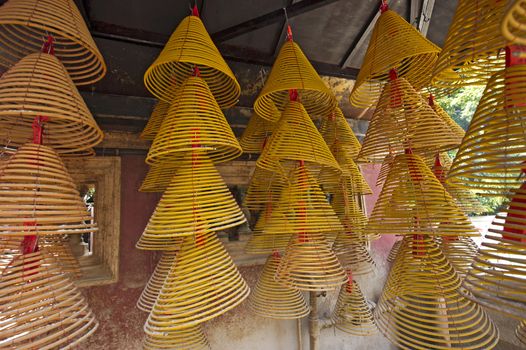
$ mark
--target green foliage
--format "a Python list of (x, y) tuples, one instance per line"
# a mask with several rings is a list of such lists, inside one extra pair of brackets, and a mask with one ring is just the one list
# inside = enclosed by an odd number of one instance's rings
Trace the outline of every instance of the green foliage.
[(484, 86), (469, 86), (458, 90), (452, 94), (436, 100), (444, 110), (465, 130), (467, 129), (484, 90)]

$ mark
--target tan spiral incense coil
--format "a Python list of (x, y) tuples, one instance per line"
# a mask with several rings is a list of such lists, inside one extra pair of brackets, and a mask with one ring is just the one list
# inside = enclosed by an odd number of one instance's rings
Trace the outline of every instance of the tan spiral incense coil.
[(259, 277), (255, 287), (248, 299), (248, 305), (251, 311), (260, 316), (275, 319), (295, 319), (302, 318), (308, 315), (310, 310), (301, 292), (284, 286), (277, 282), (274, 278), (281, 257), (277, 254), (271, 254), (268, 258)]
[(161, 198), (143, 233), (143, 238), (159, 239), (164, 240), (180, 236), (191, 235), (201, 229), (220, 230), (236, 226), (246, 222), (245, 217), (218, 171), (203, 149), (197, 149), (186, 154), (179, 164), (179, 167), (170, 184)]
[(515, 0), (509, 8), (506, 13), (501, 23), (501, 32), (505, 39), (513, 44), (526, 45), (526, 1), (522, 0)]
[(516, 329), (516, 335), (519, 340), (522, 344), (526, 345), (526, 320), (522, 320)]
[(73, 282), (64, 274), (56, 263), (55, 259), (44, 251), (20, 255), (13, 259), (0, 275), (0, 312), (2, 316), (0, 320), (0, 343), (4, 349), (18, 350), (40, 349), (71, 348), (91, 335), (98, 328), (98, 323), (84, 298)]
[(500, 25), (506, 9), (508, 1), (482, 0), (478, 1), (463, 0), (459, 1), (442, 50), (432, 74), (432, 85), (441, 88), (456, 88), (468, 85), (484, 85), (493, 73), (504, 68), (504, 54), (500, 52), (506, 45), (506, 41), (502, 36), (497, 34), (500, 30)]
[(72, 0), (19, 0), (6, 3), (0, 10), (0, 46), (2, 53), (0, 61), (2, 65), (9, 67), (27, 55), (41, 50), (45, 40), (51, 36), (54, 53), (67, 69), (69, 75), (76, 85), (83, 85), (92, 84), (101, 79), (106, 74), (106, 65), (84, 21), (83, 17)]
[(280, 173), (275, 172), (260, 168), (256, 166), (247, 189), (243, 202), (244, 207), (250, 210), (262, 210), (266, 207), (267, 203), (278, 200), (282, 191), (288, 184), (288, 179)]
[(173, 349), (188, 350), (207, 350), (211, 348), (202, 328), (201, 324), (187, 328), (170, 332), (159, 332), (152, 334), (146, 334), (143, 344), (143, 348), (146, 350)]
[(488, 83), (451, 167), (447, 177), (448, 182), (458, 184), (467, 188), (481, 191), (486, 195), (500, 195), (507, 194), (509, 190), (520, 186), (523, 181), (519, 178), (526, 159), (525, 127), (526, 119), (526, 106), (524, 102), (526, 95), (523, 79), (526, 74), (526, 65), (513, 65), (493, 75)]
[(357, 107), (365, 108), (374, 106), (380, 95), (383, 85), (389, 78), (389, 70), (393, 68), (397, 69), (398, 73), (417, 89), (421, 89), (428, 84), (431, 72), (439, 54), (440, 48), (427, 39), (408, 22), (392, 10), (383, 11), (375, 24), (369, 45), (364, 58), (363, 63), (350, 96), (350, 103)]
[(364, 241), (357, 239), (355, 234), (349, 230), (338, 235), (333, 246), (333, 250), (337, 256), (340, 263), (344, 269), (351, 270), (355, 276), (362, 275), (366, 275), (375, 271), (376, 265)]
[(159, 100), (154, 107), (149, 119), (145, 127), (141, 133), (140, 138), (144, 140), (154, 140), (170, 107), (170, 103), (165, 101)]
[(438, 152), (455, 148), (460, 144), (461, 138), (451, 132), (450, 128), (443, 119), (439, 118), (435, 112), (406, 79), (393, 77), (384, 87), (365, 136), (358, 158), (375, 162), (382, 162), (387, 155), (403, 153), (405, 149), (410, 148), (416, 153), (427, 153), (434, 154)]
[(289, 90), (296, 90), (300, 101), (311, 116), (324, 116), (330, 113), (336, 106), (336, 100), (332, 92), (321, 79), (297, 43), (289, 40), (283, 44), (275, 61), (268, 77), (254, 104), (254, 110), (263, 118), (274, 122), (278, 120), (280, 114), (276, 111), (282, 111), (286, 108), (289, 101)]
[(239, 141), (240, 144), (243, 150), (243, 152), (248, 153), (260, 154), (262, 151), (268, 139), (272, 133), (276, 125), (276, 122), (271, 122), (267, 120), (262, 118), (254, 111)]
[(336, 107), (329, 115), (322, 119), (319, 129), (320, 133), (323, 137), (327, 145), (332, 146), (336, 141), (347, 154), (352, 159), (356, 159), (361, 148), (361, 144), (359, 142), (340, 108)]
[(382, 162), (376, 183), (376, 186), (381, 188), (382, 187), (389, 172), (392, 166), (395, 157), (392, 153), (388, 153), (384, 158)]
[(340, 167), (311, 119), (307, 113), (302, 103), (295, 101), (289, 101), (273, 133), (258, 160), (256, 164), (260, 167), (272, 171), (277, 171), (281, 169), (280, 161), (288, 160), (291, 161), (303, 161), (310, 165), (322, 165), (339, 172)]
[(449, 237), (448, 236), (436, 238), (440, 248), (448, 260), (456, 270), (461, 278), (465, 276), (470, 268), (473, 260), (477, 253), (478, 247), (476, 243), (469, 237), (460, 236), (456, 237)]
[(59, 264), (62, 272), (70, 274), (70, 278), (77, 278), (81, 277), (82, 273), (80, 269), (80, 265), (78, 259), (74, 255), (70, 245), (68, 236), (58, 235), (49, 235), (41, 238), (39, 242), (40, 247), (46, 250), (46, 252), (55, 257)]
[(335, 307), (331, 317), (337, 329), (350, 334), (358, 336), (365, 336), (372, 335), (378, 332), (371, 309), (361, 291), (357, 282), (352, 279), (341, 287)]
[(491, 349), (498, 343), (498, 330), (479, 305), (462, 296), (459, 292), (461, 283), (458, 275), (434, 241), (432, 237), (424, 235), (412, 235), (404, 238), (400, 251), (389, 274), (388, 279), (374, 313), (379, 330), (393, 343), (403, 349)]
[(215, 100), (207, 84), (203, 78), (197, 76), (193, 76), (186, 79), (178, 90), (177, 97), (171, 104), (169, 109), (153, 142), (146, 159), (147, 164), (155, 164), (175, 161), (182, 155), (196, 148), (201, 148), (206, 150), (210, 158), (217, 163), (234, 159), (241, 155), (242, 149), (219, 106)]
[(69, 76), (64, 66), (55, 56), (45, 53), (32, 53), (19, 61), (0, 77), (0, 142), (2, 146), (17, 147), (29, 141), (33, 134), (33, 124), (36, 117), (46, 118), (44, 125), (44, 144), (53, 147), (61, 154), (72, 153), (85, 150), (96, 145), (102, 141), (103, 134)]
[(172, 251), (165, 251), (158, 262), (155, 269), (148, 282), (144, 288), (137, 302), (137, 308), (146, 312), (150, 312), (158, 296), (166, 278), (169, 273), (171, 268), (173, 265), (177, 255), (177, 250)]
[(197, 66), (201, 76), (207, 83), (215, 99), (221, 108), (227, 108), (236, 104), (240, 94), (240, 87), (233, 73), (224, 60), (217, 48), (212, 41), (201, 20), (198, 16), (187, 16), (178, 25), (158, 57), (147, 70), (144, 76), (144, 83), (148, 90), (158, 98), (167, 102), (173, 101), (176, 96), (176, 88), (180, 85), (194, 72), (194, 68)]
[(365, 234), (406, 234), (417, 233), (438, 235), (463, 236), (479, 236), (478, 232), (467, 217), (460, 209), (435, 176), (419, 156), (411, 154), (403, 154), (395, 157), (393, 164), (365, 229)]
[(524, 183), (520, 189), (516, 190), (506, 211), (497, 215), (476, 256), (463, 285), (479, 304), (518, 318), (523, 319), (526, 312), (526, 261), (525, 257), (526, 251), (526, 186)]
[(199, 232), (194, 236), (185, 237), (177, 258), (167, 277), (145, 325), (145, 332), (151, 336), (159, 332), (168, 332), (180, 330), (196, 325), (225, 313), (238, 305), (247, 298), (250, 290), (234, 263), (214, 232)]
[(175, 174), (176, 170), (179, 166), (179, 163), (175, 162), (171, 163), (163, 163), (151, 165), (139, 189), (140, 192), (164, 192), (169, 185), (172, 179)]
[(387, 259), (387, 262), (392, 263), (396, 258), (400, 250), (401, 244), (402, 244), (402, 240), (397, 240), (393, 245), (390, 251), (389, 252)]
[(271, 202), (269, 202), (266, 209), (261, 213), (252, 233), (245, 247), (245, 252), (249, 254), (263, 254), (267, 255), (276, 252), (281, 252), (285, 250), (293, 233), (292, 228), (286, 216), (279, 206), (277, 206)]
[(6, 161), (0, 164), (0, 235), (57, 234), (76, 234), (89, 233), (97, 231), (97, 227), (88, 211), (67, 170), (59, 156), (54, 150), (46, 146), (29, 143), (19, 148), (17, 152)]

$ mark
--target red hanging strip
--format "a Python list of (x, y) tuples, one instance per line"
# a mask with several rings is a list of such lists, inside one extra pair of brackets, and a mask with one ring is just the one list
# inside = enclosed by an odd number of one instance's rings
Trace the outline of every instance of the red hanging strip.
[(198, 66), (196, 64), (193, 69), (193, 76), (200, 77), (201, 77), (200, 72), (200, 70)]
[(200, 17), (199, 11), (197, 5), (198, 4), (194, 4), (193, 8), (192, 9), (192, 16)]
[(433, 94), (429, 94), (428, 101), (429, 106), (433, 107), (435, 103), (435, 99)]
[(353, 278), (352, 271), (349, 270), (347, 273), (348, 277), (348, 280), (346, 286), (346, 291), (350, 294), (352, 293), (353, 287)]
[(33, 143), (41, 145), (43, 141), (43, 129), (44, 125), (43, 124), (48, 121), (49, 121), (49, 118), (45, 116), (36, 116), (33, 121), (32, 125), (33, 131)]
[[(526, 209), (526, 199), (522, 198), (515, 194), (511, 199), (509, 207), (509, 211), (506, 217), (503, 227), (503, 232), (514, 234), (510, 235), (503, 234), (503, 239), (522, 243), (526, 243), (526, 228), (516, 228), (519, 227), (524, 227), (523, 219), (526, 219)], [(520, 187), (521, 192), (526, 190), (526, 180)], [(523, 168), (523, 174), (526, 173)]]
[(389, 107), (394, 109), (395, 108), (400, 108), (402, 105), (402, 99), (401, 92), (399, 86), (398, 75), (397, 70), (393, 68), (389, 72), (389, 78), (391, 86), (390, 93), (390, 102)]
[(272, 254), (273, 257), (278, 260), (281, 258), (280, 252), (276, 250), (274, 250)]
[(436, 177), (440, 182), (442, 184), (446, 183), (445, 182), (445, 171), (443, 166), (441, 163), (440, 154), (437, 152), (435, 156), (434, 164), (433, 168), (433, 172)]
[[(522, 83), (524, 80), (517, 80), (517, 76), (512, 77), (514, 81), (509, 81), (511, 80), (506, 71), (505, 72), (505, 93), (504, 91), (505, 99), (505, 108), (525, 107), (526, 103), (523, 98), (523, 94), (517, 94), (515, 91), (515, 86), (518, 82)], [(505, 60), (507, 68), (512, 67), (518, 65), (522, 65), (526, 64), (526, 46), (516, 45), (510, 45), (505, 48)]]
[[(424, 235), (422, 234), (413, 234), (413, 256), (418, 257), (424, 256), (425, 255), (424, 246), (424, 241), (423, 243)], [(418, 217), (414, 219), (418, 222)], [(419, 225), (416, 226), (419, 227)]]
[[(304, 163), (304, 159), (299, 161), (300, 167), (299, 182), (301, 190), (307, 190), (308, 186), (307, 185), (307, 180), (306, 171)], [(298, 202), (299, 207), (298, 212), (298, 216), (299, 222), (303, 225), (305, 225), (307, 217), (306, 214), (306, 204), (303, 200)], [(308, 242), (308, 238), (306, 233), (305, 226), (300, 227), (300, 229), (298, 234), (300, 243)]]
[(382, 0), (382, 2), (380, 6), (380, 12), (383, 13), (389, 10), (389, 7), (386, 0)]
[(54, 39), (52, 35), (48, 35), (46, 40), (43, 44), (41, 50), (44, 53), (55, 55), (54, 46)]
[[(38, 245), (38, 236), (34, 234), (25, 235), (21, 243), (20, 248), (22, 254), (25, 255), (37, 252), (39, 250)], [(37, 221), (27, 221), (22, 224), (26, 228), (25, 231), (35, 231), (37, 226)], [(33, 275), (37, 272), (30, 272), (36, 269), (40, 266), (38, 264), (34, 266), (24, 266), (24, 275), (27, 276)], [(15, 257), (13, 260), (17, 259)]]
[(289, 92), (289, 97), (290, 101), (298, 101), (298, 93), (297, 89), (290, 89)]
[(293, 39), (293, 35), (292, 30), (290, 25), (287, 25), (287, 32), (286, 36), (287, 41), (291, 41), (292, 43)]

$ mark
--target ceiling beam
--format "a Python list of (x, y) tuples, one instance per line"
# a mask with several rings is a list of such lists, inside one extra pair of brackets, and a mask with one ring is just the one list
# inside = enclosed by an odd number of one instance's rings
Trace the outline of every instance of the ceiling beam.
[[(211, 34), (212, 39), (217, 43), (231, 39), (243, 34), (262, 28), (271, 24), (278, 23), (285, 17), (283, 9), (281, 8), (263, 15), (238, 24)], [(304, 0), (290, 5), (286, 7), (288, 19), (341, 0)]]
[[(282, 46), (286, 36), (287, 28), (288, 24), (285, 17), (284, 19), (283, 17), (282, 24), (282, 28), (278, 33), (273, 45), (274, 49), (273, 57), (277, 56), (281, 47)], [(300, 0), (287, 0), (287, 7), (299, 1)]]
[(434, 7), (435, 4), (435, 0), (424, 0), (422, 7), (422, 11), (420, 17), (418, 28), (421, 33), (423, 36), (427, 36), (427, 34), (429, 27)]
[(420, 0), (410, 0), (410, 8), (409, 23), (413, 26), (418, 28), (419, 22), (419, 8)]

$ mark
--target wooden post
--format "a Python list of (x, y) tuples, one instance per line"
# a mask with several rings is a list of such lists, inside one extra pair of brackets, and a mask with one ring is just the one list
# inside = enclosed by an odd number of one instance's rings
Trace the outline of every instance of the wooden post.
[(318, 312), (317, 297), (316, 292), (312, 291), (310, 293), (310, 305), (311, 311), (309, 317), (309, 323), (310, 345), (310, 350), (318, 350), (318, 343), (320, 332), (319, 325)]

